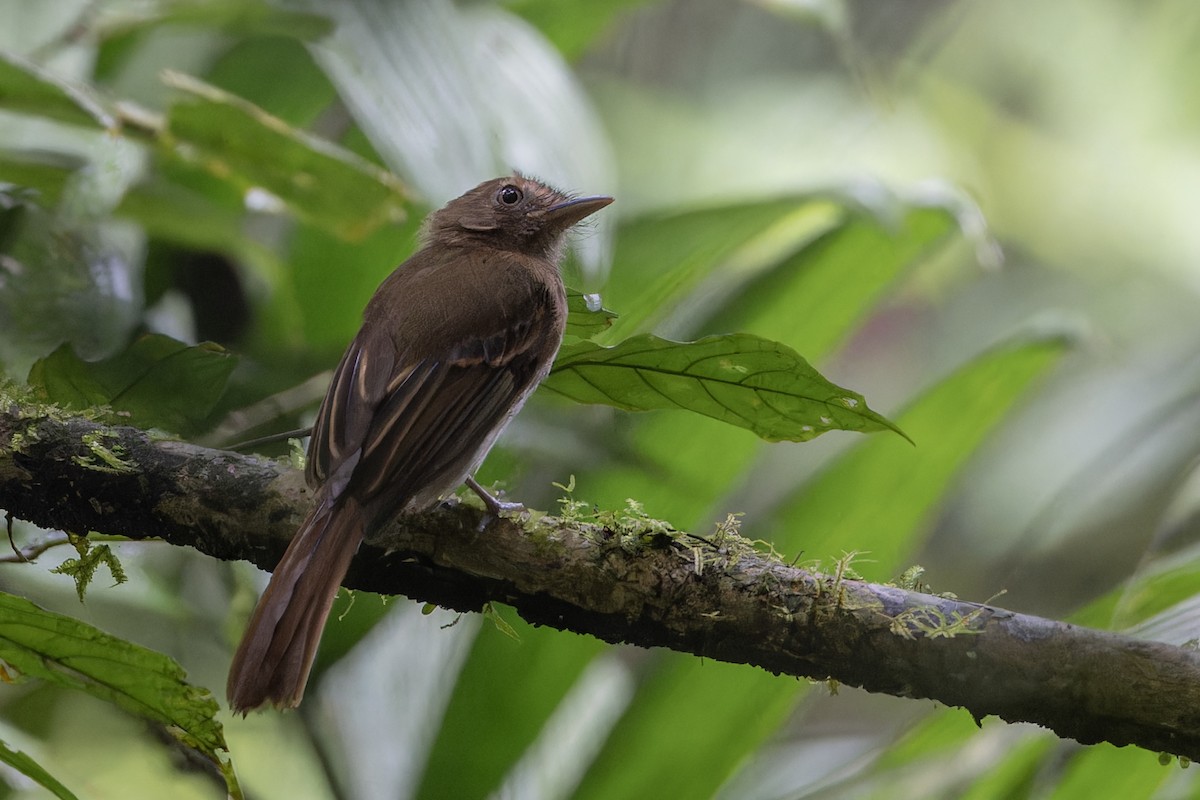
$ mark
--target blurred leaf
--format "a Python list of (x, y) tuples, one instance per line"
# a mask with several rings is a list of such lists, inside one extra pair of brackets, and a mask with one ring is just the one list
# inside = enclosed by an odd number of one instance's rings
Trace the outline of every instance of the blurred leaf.
[(112, 358), (96, 362), (82, 361), (66, 344), (33, 365), (28, 378), (29, 383), (42, 388), (51, 401), (76, 408), (109, 405), (116, 411), (128, 412), (141, 427), (159, 427), (178, 432), (192, 432), (199, 428), (222, 394), (237, 359), (216, 344), (205, 343), (191, 347), (165, 336), (152, 334), (140, 337), (124, 352)]
[(903, 209), (891, 225), (867, 213), (847, 213), (756, 279), (727, 297), (725, 307), (705, 325), (717, 329), (750, 331), (788, 342), (816, 359), (829, 352), (881, 299), (896, 278), (910, 267), (930, 258), (958, 229), (953, 211), (943, 207)]
[(114, 216), (134, 219), (151, 237), (198, 250), (223, 253), (254, 269), (271, 286), (276, 286), (284, 271), (275, 253), (245, 233), (245, 218), (242, 212), (215, 201), (212, 195), (175, 181), (163, 171), (157, 171), (146, 179), (130, 188), (114, 211)]
[(129, 237), (112, 236), (112, 226), (49, 211), (34, 203), (19, 203), (0, 218), (5, 259), (4, 285), (0, 295), (0, 360), (23, 373), (32, 361), (68, 341), (84, 358), (101, 358), (124, 346), (142, 310), (136, 247)]
[(1067, 346), (1064, 338), (996, 347), (974, 359), (923, 393), (899, 415), (898, 422), (919, 444), (914, 448), (888, 437), (866, 439), (797, 491), (772, 517), (773, 527), (767, 536), (781, 552), (801, 550), (818, 559), (832, 558), (849, 549), (865, 554), (854, 567), (872, 579), (887, 579), (900, 570), (902, 557), (915, 551), (922, 523), (945, 494), (949, 484), (986, 435), (992, 431), (1035, 381), (1057, 362)]
[(685, 343), (673, 342), (649, 335), (637, 336), (609, 348), (586, 342), (565, 344), (544, 386), (580, 403), (606, 404), (633, 411), (660, 409), (688, 410), (748, 429), (768, 440), (807, 441), (829, 430), (875, 431), (898, 428), (868, 408), (862, 396), (828, 382), (797, 353), (784, 345), (749, 334), (726, 334)]
[[(612, 158), (605, 132), (586, 93), (560, 55), (533, 29), (498, 4), (377, 0), (337, 3), (304, 0), (303, 7), (329, 15), (337, 24), (333, 34), (311, 49), (386, 165), (403, 175), (430, 204), (437, 207), (479, 182), (515, 169), (543, 178), (563, 188), (593, 194), (609, 193), (614, 183)], [(615, 217), (604, 213), (591, 222), (592, 235), (571, 242), (585, 267), (595, 273), (608, 263)]]
[[(549, 717), (589, 663), (605, 647), (599, 640), (531, 626), (518, 618), (513, 621), (519, 636), (519, 643), (484, 625), (461, 672), (430, 755), (417, 797), (484, 797), (496, 790), (504, 776), (534, 740)], [(489, 713), (479, 714), (485, 706)]]
[(163, 655), (105, 633), (78, 620), (44, 610), (25, 599), (0, 592), (0, 659), (24, 676), (78, 690), (158, 724), (178, 740), (220, 766), (224, 762), (220, 753), (227, 751), (221, 724), (214, 719), (219, 706), (208, 690), (186, 683), (186, 673), (175, 661)]
[(169, 156), (196, 164), (240, 189), (250, 207), (270, 210), (275, 201), (281, 202), (302, 218), (345, 239), (359, 240), (384, 224), (403, 220), (406, 192), (397, 178), (343, 149), (290, 126), (247, 101), (177, 72), (164, 77), (169, 86), (187, 93), (169, 108), (164, 138)]
[(1178, 768), (1160, 763), (1156, 754), (1134, 747), (1115, 747), (1107, 743), (1101, 743), (1090, 747), (1074, 750), (1055, 789), (1054, 797), (1058, 800), (1091, 800), (1102, 797), (1120, 798), (1124, 800), (1136, 800), (1158, 796), (1158, 790)]
[(334, 363), (361, 325), (363, 309), (382, 280), (410, 254), (416, 242), (420, 219), (414, 213), (403, 224), (382, 226), (360, 241), (346, 242), (313, 225), (300, 225), (294, 233), (285, 260), (290, 268), (285, 275), (289, 283), (272, 297), (262, 328), (266, 336), (277, 336), (291, 327), (290, 319), (297, 318), (301, 340), (281, 339), (289, 346), (306, 345), (327, 352)]
[(10, 748), (5, 742), (0, 742), (0, 762), (8, 765), (49, 791), (55, 796), (63, 800), (79, 800), (76, 796), (33, 759), (24, 753)]
[[(215, 86), (243, 98), (296, 127), (307, 128), (317, 123), (321, 113), (337, 100), (336, 92), (328, 79), (315, 63), (309, 48), (294, 39), (268, 36), (262, 36), (239, 41), (223, 54), (206, 74), (206, 80)], [(343, 147), (353, 150), (342, 140)]]
[(1200, 629), (1200, 546), (1194, 545), (1178, 552), (1147, 556), (1126, 581), (1069, 616), (1073, 623), (1094, 627), (1121, 630), (1139, 637), (1186, 646), (1193, 646), (1200, 638), (1197, 634)]
[(223, 31), (228, 34), (261, 34), (293, 37), (302, 40), (316, 40), (328, 34), (334, 26), (326, 17), (316, 14), (286, 10), (264, 0), (158, 0), (154, 2), (138, 4), (136, 13), (112, 13), (103, 18), (95, 31), (102, 38), (112, 38), (146, 30), (157, 29), (165, 25), (183, 25)]
[[(807, 198), (790, 198), (641, 218), (621, 228), (611, 281), (605, 292), (605, 301), (622, 310), (620, 318), (608, 338), (647, 332), (711, 275), (720, 271), (735, 252), (803, 210), (811, 201)], [(811, 223), (807, 215), (796, 224), (806, 229), (811, 225), (821, 229), (831, 224), (829, 214), (819, 212)]]
[[(1025, 796), (1022, 791), (1055, 752), (1056, 738), (1047, 732), (1033, 729), (1019, 730), (996, 720), (987, 720), (982, 727), (961, 709), (939, 708), (912, 727), (881, 754), (860, 782), (877, 789), (860, 797), (894, 800), (905, 798), (920, 800), (932, 796), (949, 796), (938, 791), (949, 792), (962, 800), (988, 800), (992, 798)], [(992, 759), (970, 759), (966, 753), (981, 748), (996, 752)], [(964, 768), (948, 776), (946, 765), (961, 760)]]
[(81, 126), (108, 130), (116, 127), (113, 118), (83, 90), (56, 77), (18, 56), (0, 51), (0, 109), (12, 111)]
[(586, 3), (565, 3), (560, 0), (513, 0), (508, 7), (534, 25), (568, 58), (576, 58), (597, 41), (621, 14), (629, 12), (636, 7), (649, 4), (649, 0), (592, 0)]
[[(701, 316), (699, 323), (710, 330), (743, 330), (803, 348), (806, 357), (816, 362), (828, 354), (910, 266), (932, 256), (957, 229), (954, 215), (945, 209), (909, 210), (888, 227), (876, 214), (855, 213), (830, 201), (795, 198), (650, 219), (622, 228), (613, 291), (604, 294), (623, 314), (601, 341), (648, 326), (664, 313), (654, 303), (679, 303), (681, 297), (695, 297), (706, 283), (724, 283), (712, 293), (724, 302)], [(622, 468), (579, 474), (590, 499), (603, 505), (623, 502), (632, 484), (639, 487), (638, 498), (657, 514), (685, 527), (724, 513), (719, 500), (756, 478), (745, 470), (765, 446), (736, 428), (689, 415), (669, 414), (629, 420), (636, 455)], [(730, 270), (747, 275), (742, 285), (720, 276)], [(743, 265), (757, 264), (763, 251), (776, 254), (750, 272)], [(779, 252), (773, 243), (780, 238), (790, 245)], [(629, 306), (641, 320), (630, 319)], [(745, 306), (759, 314), (738, 312)]]
[(583, 339), (589, 339), (606, 330), (612, 325), (612, 321), (618, 317), (616, 313), (604, 307), (594, 311), (589, 309), (586, 296), (577, 290), (567, 289), (568, 311), (566, 334)]
[(797, 697), (809, 687), (805, 683), (738, 665), (671, 653), (664, 656), (651, 676), (643, 684), (574, 795), (574, 800), (615, 800), (653, 797), (676, 798), (702, 798), (713, 797), (737, 766), (776, 730)]
[[(47, 208), (54, 208), (62, 197), (65, 189), (75, 172), (87, 163), (81, 159), (65, 153), (46, 151), (10, 151), (0, 150), (0, 183), (8, 183), (25, 190), (31, 190), (37, 203)], [(22, 195), (30, 194), (23, 190)], [(1, 238), (0, 246), (4, 246)]]

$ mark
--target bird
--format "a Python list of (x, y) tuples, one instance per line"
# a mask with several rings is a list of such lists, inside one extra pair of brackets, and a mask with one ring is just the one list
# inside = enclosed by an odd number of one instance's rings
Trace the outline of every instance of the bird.
[(533, 178), (517, 174), (483, 182), (430, 215), (424, 222), (419, 249), (384, 279), (364, 309), (362, 326), (341, 357), (312, 429), (304, 475), (315, 499), (258, 602), (232, 661), (226, 688), (230, 709), (243, 714), (262, 705), (291, 708), (300, 705), (330, 608), (351, 561), (364, 539), (399, 514), (427, 510), (464, 482), (480, 493), (490, 511), (498, 514), (520, 504), (503, 504), (476, 484), (472, 475), (505, 427), (549, 371), (563, 338), (567, 315), (566, 295), (559, 269), (569, 229), (614, 201), (608, 196), (573, 197)]

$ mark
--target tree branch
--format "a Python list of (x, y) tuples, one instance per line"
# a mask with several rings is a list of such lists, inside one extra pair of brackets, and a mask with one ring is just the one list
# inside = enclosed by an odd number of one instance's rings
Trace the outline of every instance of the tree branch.
[[(813, 573), (754, 552), (737, 536), (703, 539), (632, 523), (609, 527), (545, 517), (535, 520), (489, 519), (484, 512), (461, 504), (401, 518), (359, 552), (344, 585), (470, 611), (491, 600), (510, 604), (529, 622), (647, 647), (658, 646), (796, 676), (825, 679), (905, 697), (928, 698), (967, 709), (975, 716), (1034, 722), (1086, 744), (1105, 741), (1200, 759), (1200, 655), (1184, 649), (975, 604)], [(44, 527), (164, 539), (224, 559), (247, 559), (267, 569), (275, 564), (305, 511), (308, 493), (298, 472), (273, 461), (154, 438), (139, 429), (109, 426), (48, 411), (23, 411), (15, 406), (0, 410), (0, 508)]]

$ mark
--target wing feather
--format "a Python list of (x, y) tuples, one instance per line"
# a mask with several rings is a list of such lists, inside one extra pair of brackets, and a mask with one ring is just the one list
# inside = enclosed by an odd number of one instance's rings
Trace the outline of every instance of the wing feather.
[(319, 485), (336, 476), (336, 494), (350, 488), (371, 517), (390, 513), (403, 507), (430, 502), (459, 484), (474, 467), (547, 370), (557, 345), (557, 336), (548, 348), (546, 340), (546, 316), (552, 313), (549, 293), (532, 303), (529, 315), (454, 344), (441, 352), (418, 354), (379, 329), (383, 326), (365, 325), (348, 349), (337, 369), (313, 430), (309, 451), (308, 474), (310, 484)]

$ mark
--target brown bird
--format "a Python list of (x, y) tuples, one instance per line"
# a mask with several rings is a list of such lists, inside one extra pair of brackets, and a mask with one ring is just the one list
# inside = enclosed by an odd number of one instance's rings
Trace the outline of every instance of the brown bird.
[(316, 501), (275, 570), (233, 659), (226, 689), (232, 710), (243, 713), (266, 703), (292, 708), (300, 703), (328, 612), (351, 560), (364, 538), (398, 513), (424, 510), (465, 481), (480, 492), (494, 513), (508, 507), (483, 493), (470, 477), (496, 439), (549, 370), (560, 345), (567, 317), (566, 296), (558, 268), (567, 229), (612, 202), (610, 197), (572, 198), (537, 181), (517, 175), (485, 182), (445, 206), (426, 221), (423, 246), (385, 279), (365, 308), (363, 324), (341, 360), (317, 417), (309, 443), (306, 476)]

